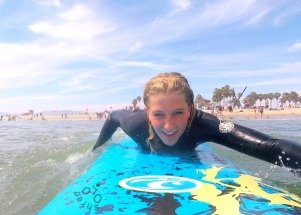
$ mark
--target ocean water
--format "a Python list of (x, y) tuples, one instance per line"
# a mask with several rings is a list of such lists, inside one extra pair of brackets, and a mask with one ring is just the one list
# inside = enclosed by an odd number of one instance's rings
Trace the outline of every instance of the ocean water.
[[(102, 152), (106, 145), (102, 146), (97, 152), (91, 152), (91, 149), (95, 143), (104, 121), (65, 121), (18, 121), (0, 122), (0, 211), (5, 213), (6, 215), (35, 214), (63, 188), (86, 170), (89, 166)], [(216, 151), (216, 152), (239, 168), (242, 168), (252, 174), (271, 181), (280, 187), (289, 191), (301, 197), (301, 178), (297, 175), (285, 168), (281, 168), (215, 144), (210, 144)], [(289, 139), (301, 142), (301, 118), (296, 118), (278, 119), (263, 119), (235, 120), (236, 123), (253, 128), (276, 137)], [(124, 136), (122, 131), (118, 130), (112, 139), (112, 142), (116, 141)]]

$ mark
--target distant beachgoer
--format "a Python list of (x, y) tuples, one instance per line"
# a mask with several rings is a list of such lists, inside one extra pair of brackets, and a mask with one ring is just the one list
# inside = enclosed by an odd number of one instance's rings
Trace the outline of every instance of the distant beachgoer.
[(137, 107), (138, 103), (137, 99), (133, 99), (132, 102), (131, 110), (134, 111), (135, 111), (140, 108), (138, 106)]
[(232, 113), (233, 111), (233, 109), (231, 105), (228, 107), (229, 112)]
[(262, 119), (263, 114), (263, 110), (264, 111), (262, 106), (260, 106), (259, 111)]
[(217, 106), (216, 109), (216, 116), (219, 118), (223, 116), (223, 113), (222, 115), (223, 111), (223, 107), (221, 106)]

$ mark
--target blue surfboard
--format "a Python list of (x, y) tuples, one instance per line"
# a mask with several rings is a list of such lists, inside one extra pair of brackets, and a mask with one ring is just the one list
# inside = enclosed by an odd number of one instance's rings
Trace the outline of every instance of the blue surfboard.
[(276, 187), (261, 179), (248, 174), (224, 162), (222, 158), (216, 156), (207, 144), (202, 144), (195, 153), (180, 155), (165, 155), (147, 154), (140, 151), (132, 140), (126, 138), (120, 142), (107, 147), (104, 152), (91, 166), (88, 170), (63, 190), (39, 212), (40, 215), (71, 214), (160, 214), (164, 215), (173, 214), (224, 214), (228, 215), (245, 214), (301, 214), (301, 199), (296, 196)]

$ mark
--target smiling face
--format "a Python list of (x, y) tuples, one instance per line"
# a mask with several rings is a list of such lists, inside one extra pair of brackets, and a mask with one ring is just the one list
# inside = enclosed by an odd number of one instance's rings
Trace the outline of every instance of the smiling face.
[(156, 133), (165, 144), (171, 146), (175, 144), (184, 132), (187, 126), (188, 121), (190, 114), (190, 107), (187, 103), (184, 93), (174, 92), (172, 93), (161, 93), (149, 96), (148, 100), (148, 104), (146, 108), (149, 120), (153, 128)]

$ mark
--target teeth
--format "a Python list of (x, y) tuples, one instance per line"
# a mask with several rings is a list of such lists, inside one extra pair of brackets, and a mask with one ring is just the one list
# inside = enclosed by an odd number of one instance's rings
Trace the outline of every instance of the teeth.
[(170, 135), (174, 134), (176, 132), (171, 131), (173, 132), (164, 132), (165, 134)]

